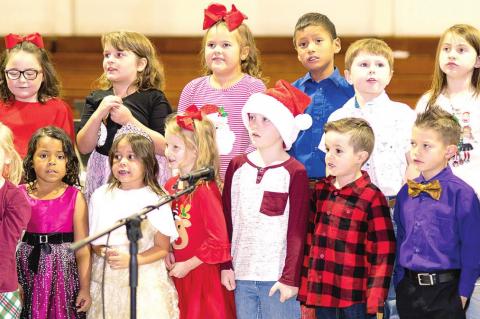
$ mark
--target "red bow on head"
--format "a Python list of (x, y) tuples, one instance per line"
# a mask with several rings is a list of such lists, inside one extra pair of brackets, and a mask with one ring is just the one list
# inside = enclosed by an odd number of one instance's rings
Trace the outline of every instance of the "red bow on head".
[(204, 11), (204, 15), (203, 30), (209, 29), (211, 27), (219, 21), (225, 21), (227, 27), (230, 32), (234, 30), (239, 27), (242, 23), (244, 19), (247, 19), (247, 16), (243, 14), (243, 13), (236, 9), (235, 5), (232, 4), (232, 8), (231, 11), (227, 12), (226, 7), (220, 4), (215, 3), (208, 6)]
[(186, 110), (184, 114), (185, 115), (177, 115), (176, 120), (177, 123), (181, 128), (192, 131), (194, 130), (194, 120), (202, 120), (202, 114), (200, 110), (194, 105), (190, 105)]
[(22, 37), (22, 36), (14, 34), (11, 33), (5, 36), (5, 43), (6, 49), (10, 49), (14, 47), (18, 44), (26, 41), (30, 42), (39, 48), (44, 48), (44, 44), (41, 35), (37, 32)]

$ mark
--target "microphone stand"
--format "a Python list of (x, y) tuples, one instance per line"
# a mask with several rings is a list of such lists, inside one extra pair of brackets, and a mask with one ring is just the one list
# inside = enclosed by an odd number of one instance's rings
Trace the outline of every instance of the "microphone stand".
[(147, 214), (165, 204), (168, 203), (185, 194), (191, 193), (195, 188), (195, 180), (188, 179), (190, 185), (186, 188), (174, 194), (163, 196), (160, 201), (156, 204), (145, 207), (141, 211), (118, 221), (108, 228), (93, 235), (71, 244), (70, 249), (74, 251), (88, 244), (96, 239), (105, 235), (125, 225), (127, 229), (127, 236), (130, 242), (129, 250), (130, 250), (129, 272), (130, 296), (130, 319), (137, 319), (136, 307), (138, 279), (138, 261), (137, 257), (138, 251), (138, 241), (142, 236), (140, 227), (141, 221), (147, 218)]

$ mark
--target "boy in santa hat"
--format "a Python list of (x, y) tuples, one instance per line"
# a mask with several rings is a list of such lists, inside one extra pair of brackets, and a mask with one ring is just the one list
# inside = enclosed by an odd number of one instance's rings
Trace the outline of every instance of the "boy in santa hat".
[(285, 81), (279, 80), (274, 88), (269, 89), (264, 93), (253, 94), (248, 100), (242, 110), (243, 121), (249, 133), (252, 143), (257, 148), (253, 152), (235, 157), (230, 163), (226, 173), (223, 194), (223, 201), (228, 230), (231, 237), (233, 262), (222, 266), (222, 283), (230, 290), (235, 289), (235, 296), (238, 319), (264, 318), (287, 319), (300, 318), (300, 306), (296, 298), (298, 291), (309, 207), (308, 178), (304, 166), (287, 153), (300, 131), (308, 128), (312, 122), (310, 116), (302, 113), (311, 101), (309, 97)]

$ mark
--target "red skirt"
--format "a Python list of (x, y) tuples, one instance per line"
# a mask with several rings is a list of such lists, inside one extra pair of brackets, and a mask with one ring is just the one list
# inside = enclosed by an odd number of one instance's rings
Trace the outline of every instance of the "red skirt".
[(229, 291), (221, 284), (220, 275), (220, 269), (218, 264), (213, 265), (203, 263), (183, 278), (173, 278), (178, 294), (180, 315), (180, 319), (196, 319), (200, 318), (219, 319), (235, 319), (235, 304), (233, 291)]

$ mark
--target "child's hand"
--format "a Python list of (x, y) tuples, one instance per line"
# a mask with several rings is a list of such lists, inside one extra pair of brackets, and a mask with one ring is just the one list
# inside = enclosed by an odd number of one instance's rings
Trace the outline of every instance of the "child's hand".
[(92, 302), (91, 297), (88, 291), (80, 289), (78, 295), (76, 299), (76, 302), (77, 312), (87, 312), (90, 307)]
[(462, 304), (462, 308), (464, 309), (467, 301), (467, 297), (461, 296), (460, 296)]
[(20, 300), (20, 301), (23, 307), (24, 302), (25, 298), (24, 300), (25, 295), (24, 297), (24, 291), (21, 285), (18, 282), (18, 289)]
[(231, 269), (227, 269), (229, 270), (222, 270), (221, 273), (221, 283), (225, 286), (227, 290), (231, 291), (235, 289), (236, 287), (234, 271)]
[(297, 295), (299, 288), (297, 287), (286, 285), (277, 281), (272, 287), (270, 290), (269, 295), (270, 297), (274, 295), (277, 290), (280, 292), (280, 302), (284, 302), (290, 298), (296, 295)]
[(106, 254), (107, 263), (108, 263), (111, 269), (118, 269), (127, 268), (129, 267), (130, 255), (128, 252), (125, 252), (114, 249), (107, 249)]
[(110, 109), (110, 116), (112, 120), (112, 121), (123, 126), (132, 121), (133, 116), (131, 112), (125, 105), (121, 104), (120, 104)]
[(191, 270), (189, 266), (186, 262), (177, 262), (173, 264), (172, 268), (169, 273), (170, 276), (178, 278), (182, 278), (186, 276), (190, 271)]
[(105, 119), (108, 115), (112, 108), (122, 104), (122, 100), (118, 97), (113, 95), (109, 95), (109, 96), (104, 97), (100, 104), (95, 112), (97, 115), (103, 119)]
[(173, 252), (169, 252), (165, 258), (165, 263), (167, 270), (171, 270), (172, 269), (174, 264), (175, 264), (175, 258)]

